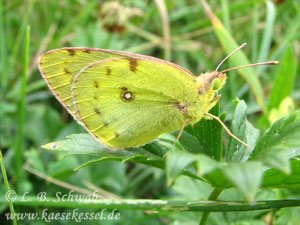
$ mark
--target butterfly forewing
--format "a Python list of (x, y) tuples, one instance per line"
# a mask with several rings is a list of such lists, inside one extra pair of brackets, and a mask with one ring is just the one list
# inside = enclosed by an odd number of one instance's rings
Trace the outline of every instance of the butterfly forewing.
[(114, 53), (110, 53), (103, 51), (96, 51), (92, 49), (86, 48), (63, 48), (50, 51), (41, 57), (39, 63), (39, 68), (44, 78), (55, 95), (60, 102), (65, 106), (72, 116), (75, 116), (75, 111), (71, 94), (71, 85), (74, 79), (75, 75), (79, 73), (82, 69), (88, 65), (103, 59), (111, 58), (115, 57), (120, 56), (120, 54)]

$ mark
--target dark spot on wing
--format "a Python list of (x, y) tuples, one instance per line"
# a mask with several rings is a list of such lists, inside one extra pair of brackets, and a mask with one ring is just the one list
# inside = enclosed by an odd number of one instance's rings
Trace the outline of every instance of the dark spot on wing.
[(99, 109), (94, 109), (95, 113), (99, 115), (100, 113)]
[(137, 66), (138, 66), (138, 62), (137, 59), (133, 58), (129, 58), (128, 61), (129, 59), (129, 65), (130, 69), (132, 72), (136, 72)]
[(64, 68), (64, 71), (66, 74), (70, 74), (71, 72), (66, 68)]
[(99, 85), (97, 81), (94, 81), (94, 87), (97, 88), (99, 87)]
[(97, 100), (98, 100), (97, 96), (94, 96), (94, 99)]
[(126, 91), (129, 89), (126, 87), (121, 87), (121, 90)]
[(106, 75), (109, 76), (110, 76), (112, 71), (110, 67), (106, 66), (108, 67), (105, 67), (106, 71)]
[(134, 93), (129, 91), (127, 91), (122, 93), (121, 94), (121, 99), (124, 101), (128, 102), (132, 101), (135, 97)]
[(108, 124), (110, 123), (106, 122), (105, 121), (104, 126), (108, 126)]
[(83, 49), (83, 52), (88, 53), (90, 53), (90, 50), (88, 49)]
[(117, 132), (116, 131), (115, 136), (116, 138), (120, 136), (121, 135)]
[(74, 56), (76, 54), (74, 49), (67, 49), (68, 52), (70, 56)]

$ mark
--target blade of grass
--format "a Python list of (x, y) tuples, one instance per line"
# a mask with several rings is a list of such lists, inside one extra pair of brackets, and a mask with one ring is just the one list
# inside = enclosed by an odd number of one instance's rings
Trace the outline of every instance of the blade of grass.
[(164, 1), (162, 0), (155, 0), (155, 2), (159, 10), (159, 11), (163, 25), (164, 47), (164, 59), (168, 61), (170, 61), (171, 57), (171, 47), (170, 28), (168, 15), (168, 12)]
[(24, 56), (23, 67), (22, 81), (21, 94), (21, 96), (19, 108), (19, 123), (18, 136), (16, 150), (16, 156), (15, 154), (16, 160), (16, 189), (17, 191), (19, 186), (20, 180), (22, 162), (22, 154), (23, 134), (24, 121), (25, 113), (25, 102), (26, 90), (27, 74), (29, 62), (29, 56), (30, 36), (30, 28), (28, 25), (26, 29)]
[(0, 34), (1, 32), (0, 39), (0, 51), (1, 69), (1, 96), (6, 92), (4, 91), (7, 85), (7, 79), (8, 81), (7, 72), (7, 62), (8, 60), (7, 55), (6, 40), (5, 29), (4, 24), (5, 26), (4, 18), (4, 14), (3, 16), (4, 11), (3, 6), (3, 2), (4, 1), (0, 0)]
[(290, 44), (286, 50), (284, 57), (280, 66), (280, 68), (275, 80), (274, 85), (271, 91), (270, 97), (269, 110), (273, 108), (278, 108), (280, 104), (284, 98), (291, 95), (294, 87), (295, 77), (296, 79), (297, 64), (294, 53), (293, 48), (294, 47)]
[[(221, 0), (221, 5), (222, 15), (224, 26), (229, 33), (232, 33), (230, 17), (230, 8), (228, 2), (228, 0)], [(239, 88), (238, 85), (238, 81), (236, 71), (232, 71), (231, 74), (231, 79), (228, 79), (227, 82), (227, 86), (229, 87), (230, 93), (230, 99), (234, 99), (236, 96)], [(231, 68), (235, 66), (230, 62), (228, 62), (228, 64), (229, 68)]]
[[(10, 189), (9, 182), (7, 176), (6, 170), (4, 165), (2, 152), (0, 148), (0, 162), (2, 174), (4, 180), (5, 186), (7, 193), (8, 193), (13, 190)], [(13, 220), (13, 224), (16, 225), (17, 225), (17, 221), (15, 216), (13, 215), (15, 215), (14, 206), (12, 201), (11, 198), (7, 198), (7, 199), (12, 216)]]
[(230, 13), (229, 8), (228, 0), (221, 0), (222, 17), (223, 19), (224, 25), (228, 32), (231, 33), (230, 17)]
[[(32, 0), (34, 1), (28, 1), (27, 5), (25, 6), (24, 4), (25, 10), (25, 12), (23, 16), (22, 17), (22, 22), (18, 31), (18, 33), (15, 39), (14, 46), (13, 45), (12, 55), (10, 58), (10, 66), (8, 69), (8, 76), (11, 75), (12, 71), (16, 68), (14, 66), (19, 59), (18, 55), (22, 45), (23, 39), (25, 33), (27, 28), (25, 27), (27, 26), (29, 17), (33, 14), (32, 13), (36, 1)], [(13, 74), (16, 75), (18, 74)]]
[[(220, 20), (215, 16), (210, 7), (205, 0), (200, 0), (206, 12), (210, 18), (215, 33), (218, 39), (227, 53), (228, 54), (230, 53), (239, 46), (231, 35), (224, 27)], [(261, 107), (263, 112), (266, 114), (267, 112), (267, 108), (265, 104), (264, 93), (261, 84), (256, 75), (257, 75), (252, 67), (242, 69), (238, 71), (242, 77), (246, 80), (255, 96), (257, 101)], [(229, 59), (233, 64), (234, 66), (238, 66), (250, 64), (249, 60), (243, 52), (241, 50), (233, 55)]]
[(254, 63), (254, 61), (257, 61), (258, 49), (258, 42), (259, 38), (258, 33), (259, 32), (258, 28), (259, 18), (258, 5), (255, 5), (253, 11), (252, 28), (253, 26), (252, 37), (251, 55), (251, 59)]
[[(264, 31), (263, 38), (261, 44), (260, 50), (258, 58), (258, 62), (261, 62), (266, 61), (269, 51), (271, 44), (271, 43), (273, 36), (273, 32), (275, 19), (276, 13), (276, 9), (273, 2), (269, 1), (266, 2), (267, 8), (267, 12), (266, 25)], [(265, 67), (260, 67), (257, 70), (259, 75), (260, 74), (261, 74)]]
[(270, 57), (271, 59), (279, 57), (286, 48), (288, 44), (296, 38), (297, 38), (297, 33), (299, 36), (300, 20), (300, 9), (297, 8), (295, 9), (298, 9), (298, 13), (295, 14), (295, 18), (292, 20), (291, 20), (286, 29), (283, 40), (281, 41), (277, 47), (276, 51), (273, 52)]

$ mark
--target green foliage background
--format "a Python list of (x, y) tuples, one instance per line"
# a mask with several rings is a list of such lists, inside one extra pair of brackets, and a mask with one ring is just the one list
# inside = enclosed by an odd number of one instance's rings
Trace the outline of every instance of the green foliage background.
[[(298, 157), (300, 153), (300, 115), (299, 111), (300, 87), (299, 69), (300, 51), (300, 2), (292, 0), (265, 1), (261, 0), (223, 0), (207, 1), (212, 11), (200, 0), (151, 1), (123, 0), (107, 6), (112, 1), (100, 1), (72, 0), (68, 1), (0, 0), (0, 97), (0, 145), (10, 187), (20, 196), (14, 203), (16, 212), (36, 212), (40, 215), (44, 208), (49, 208), (49, 212), (70, 212), (76, 207), (81, 212), (99, 212), (103, 208), (117, 208), (121, 214), (121, 220), (104, 221), (94, 220), (81, 221), (81, 224), (200, 224), (300, 224), (300, 208), (278, 208), (289, 206), (299, 206), (300, 190), (300, 169)], [(247, 47), (230, 58), (221, 68), (226, 68), (270, 60), (280, 60), (279, 66), (264, 66), (228, 72), (228, 82), (221, 91), (222, 97), (219, 104), (210, 112), (220, 116), (235, 135), (255, 148), (253, 152), (227, 135), (216, 121), (201, 121), (194, 127), (187, 127), (179, 143), (175, 138), (178, 133), (162, 135), (157, 141), (140, 148), (112, 152), (94, 140), (76, 123), (53, 97), (37, 70), (37, 57), (51, 49), (69, 46), (81, 46), (119, 50), (149, 55), (175, 62), (196, 74), (214, 70), (220, 61), (230, 52), (244, 42), (249, 43)], [(95, 190), (105, 201), (86, 205), (77, 201), (55, 203), (39, 202), (38, 195), (44, 191), (49, 199), (55, 200), (57, 193), (67, 194), (74, 190), (73, 194), (92, 194)], [(7, 185), (0, 178), (0, 224), (12, 224), (5, 216), (11, 209), (5, 199)], [(223, 205), (201, 204), (208, 199), (222, 201), (236, 201)], [(125, 201), (125, 199), (145, 199), (164, 200), (163, 207), (156, 202)], [(17, 224), (46, 224), (45, 220), (19, 220)], [(73, 220), (60, 220), (50, 222), (56, 224), (78, 224)], [(30, 200), (24, 203), (20, 199), (26, 191)], [(202, 211), (218, 211), (208, 215)], [(279, 201), (292, 198), (294, 202)], [(251, 211), (260, 207), (267, 210)], [(26, 46), (30, 35), (29, 50)], [(156, 213), (148, 211), (157, 209)]]

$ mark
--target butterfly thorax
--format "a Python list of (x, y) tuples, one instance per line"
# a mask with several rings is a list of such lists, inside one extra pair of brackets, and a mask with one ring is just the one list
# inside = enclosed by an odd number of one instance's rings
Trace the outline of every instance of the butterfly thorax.
[(187, 111), (186, 118), (191, 120), (188, 123), (193, 124), (197, 122), (203, 118), (210, 118), (205, 116), (205, 115), (211, 108), (215, 106), (219, 99), (221, 95), (218, 95), (218, 91), (222, 88), (226, 81), (226, 74), (219, 72), (208, 72), (199, 75), (196, 79), (196, 85), (193, 91), (197, 93), (197, 94), (192, 95), (196, 98), (191, 98), (187, 101), (191, 102), (184, 104), (192, 107), (187, 107), (182, 110), (183, 113)]

